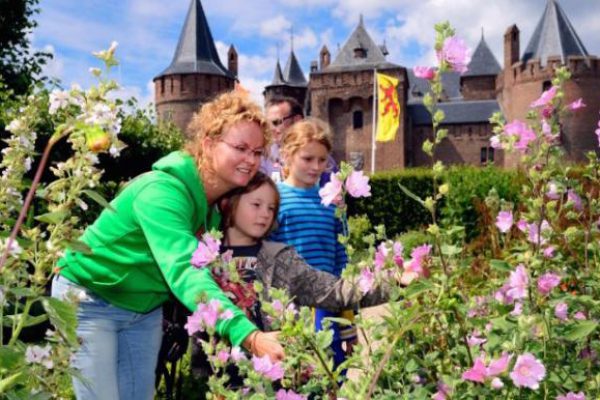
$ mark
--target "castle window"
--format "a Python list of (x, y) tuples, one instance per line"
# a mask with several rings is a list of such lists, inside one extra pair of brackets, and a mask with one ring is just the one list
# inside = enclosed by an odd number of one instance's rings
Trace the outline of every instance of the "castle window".
[(185, 80), (183, 75), (180, 75), (180, 88), (181, 92), (185, 92), (186, 88), (185, 87)]
[(480, 159), (480, 163), (483, 165), (494, 162), (494, 158), (495, 154), (494, 153), (495, 149), (492, 147), (483, 147), (481, 148)]
[(353, 129), (359, 129), (363, 128), (363, 112), (359, 110), (353, 112)]
[(542, 91), (545, 91), (551, 88), (552, 86), (552, 82), (549, 80), (545, 81), (544, 80), (542, 87)]

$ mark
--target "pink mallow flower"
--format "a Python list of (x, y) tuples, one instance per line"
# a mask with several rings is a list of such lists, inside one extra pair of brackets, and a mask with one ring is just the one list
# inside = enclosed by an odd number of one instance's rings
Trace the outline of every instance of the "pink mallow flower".
[(380, 271), (383, 267), (385, 264), (385, 262), (389, 253), (389, 249), (387, 247), (385, 242), (383, 242), (377, 247), (374, 260), (375, 271)]
[(504, 134), (509, 137), (512, 136), (517, 137), (514, 146), (515, 148), (523, 153), (527, 151), (529, 144), (536, 139), (535, 133), (526, 123), (519, 120), (515, 120), (504, 126)]
[(508, 368), (508, 366), (512, 357), (509, 353), (503, 352), (501, 356), (497, 359), (492, 360), (489, 364), (486, 370), (486, 375), (489, 377), (494, 377), (499, 375), (505, 372)]
[(495, 224), (502, 233), (505, 233), (509, 231), (513, 224), (513, 215), (511, 211), (501, 211), (498, 215), (496, 220), (496, 224)]
[(474, 362), (474, 364), (472, 368), (466, 371), (462, 375), (462, 379), (475, 382), (484, 383), (487, 375), (486, 368), (483, 357), (478, 357)]
[(507, 295), (514, 299), (521, 299), (526, 297), (527, 295), (528, 277), (525, 268), (522, 264), (519, 264), (514, 271), (511, 272), (508, 283), (510, 288), (507, 291)]
[(393, 251), (393, 260), (395, 264), (399, 267), (402, 267), (404, 262), (403, 257), (403, 250), (404, 250), (403, 246), (401, 242), (394, 242), (392, 247)]
[(220, 241), (212, 236), (208, 233), (206, 233), (202, 236), (202, 240), (199, 241), (197, 248), (193, 254), (191, 262), (192, 265), (197, 268), (201, 268), (213, 262), (219, 255), (220, 245)]
[(574, 319), (577, 320), (587, 320), (587, 316), (585, 312), (581, 311), (577, 311), (573, 316)]
[(191, 336), (197, 332), (201, 332), (208, 328), (214, 327), (219, 319), (225, 320), (230, 319), (233, 317), (231, 310), (226, 310), (221, 313), (221, 304), (218, 300), (214, 299), (207, 303), (199, 303), (197, 308), (192, 315), (187, 318), (187, 322), (184, 327), (189, 332), (187, 333)]
[(268, 355), (261, 357), (253, 356), (252, 361), (253, 367), (256, 372), (264, 376), (272, 381), (276, 381), (284, 377), (284, 370), (282, 362), (278, 362), (272, 363)]
[(580, 98), (576, 100), (568, 105), (568, 107), (571, 111), (575, 111), (580, 109), (586, 107), (586, 104), (584, 103), (582, 98)]
[(567, 200), (573, 203), (573, 206), (575, 210), (580, 212), (583, 210), (583, 206), (581, 198), (578, 195), (573, 189), (569, 189), (567, 192)]
[(291, 389), (290, 388), (287, 392), (285, 389), (280, 389), (276, 394), (275, 400), (306, 400), (307, 398), (306, 396), (296, 393)]
[(551, 272), (547, 272), (539, 277), (537, 283), (537, 287), (539, 292), (544, 295), (548, 295), (552, 290), (555, 287), (559, 285), (561, 280), (561, 276), (555, 273)]
[(575, 393), (571, 392), (569, 392), (565, 395), (561, 395), (557, 396), (556, 400), (586, 400), (585, 394), (582, 392)]
[(496, 390), (502, 389), (504, 386), (504, 384), (500, 378), (497, 377), (493, 379), (491, 383), (491, 387)]
[(598, 127), (595, 131), (595, 133), (597, 137), (599, 145), (600, 147), (600, 120), (598, 123)]
[(469, 347), (473, 347), (476, 346), (481, 345), (487, 342), (487, 339), (480, 337), (481, 333), (477, 331), (474, 331), (472, 335), (467, 336), (467, 343)]
[(555, 247), (553, 246), (549, 246), (543, 250), (543, 256), (548, 259), (550, 259), (554, 257), (555, 255)]
[(363, 294), (367, 294), (371, 291), (374, 284), (375, 275), (369, 268), (365, 268), (361, 271), (358, 284), (360, 289)]
[(530, 353), (526, 353), (517, 357), (515, 365), (512, 372), (510, 373), (510, 377), (515, 385), (518, 387), (526, 387), (536, 391), (539, 387), (540, 381), (544, 379), (546, 372), (544, 365)]
[(528, 241), (534, 244), (546, 245), (547, 239), (543, 237), (543, 233), (546, 232), (551, 231), (551, 228), (547, 220), (543, 220), (539, 226), (537, 223), (528, 224)]
[(548, 189), (546, 193), (546, 196), (551, 200), (558, 200), (560, 197), (559, 190), (558, 186), (556, 182), (549, 182), (548, 185)]
[(404, 270), (401, 277), (401, 283), (405, 285), (410, 284), (413, 280), (423, 276), (427, 275), (426, 267), (424, 265), (431, 252), (432, 246), (427, 244), (416, 247), (412, 250), (411, 255), (411, 260), (404, 266)]
[(462, 74), (466, 72), (471, 59), (470, 52), (466, 44), (462, 39), (453, 36), (445, 39), (441, 51), (437, 52), (438, 61), (444, 61), (449, 65), (451, 69)]
[(555, 305), (555, 315), (558, 319), (562, 321), (566, 321), (568, 318), (568, 306), (565, 302), (561, 302)]
[(364, 175), (362, 171), (352, 171), (352, 173), (347, 177), (346, 182), (346, 189), (350, 196), (357, 198), (360, 197), (371, 197), (371, 188), (369, 184), (369, 177)]
[(321, 198), (321, 203), (326, 206), (328, 206), (333, 203), (341, 200), (342, 187), (343, 183), (339, 178), (339, 173), (331, 174), (330, 180), (319, 190), (319, 194)]
[(51, 352), (52, 348), (50, 344), (49, 344), (44, 347), (38, 346), (39, 345), (28, 346), (25, 353), (25, 358), (27, 363), (32, 364), (40, 364), (48, 369), (52, 369), (54, 365), (51, 356)]
[(437, 385), (437, 392), (433, 393), (432, 400), (445, 400), (452, 394), (452, 390), (451, 387), (442, 381), (439, 381)]
[(431, 67), (421, 66), (416, 66), (412, 69), (416, 77), (428, 80), (432, 80), (435, 78), (436, 72), (435, 68)]
[(231, 359), (235, 362), (238, 362), (246, 359), (246, 356), (239, 346), (236, 346), (232, 348), (230, 354)]
[(546, 107), (549, 106), (552, 101), (556, 95), (557, 93), (558, 88), (556, 86), (552, 86), (551, 88), (543, 92), (541, 96), (530, 105), (531, 109), (532, 108)]

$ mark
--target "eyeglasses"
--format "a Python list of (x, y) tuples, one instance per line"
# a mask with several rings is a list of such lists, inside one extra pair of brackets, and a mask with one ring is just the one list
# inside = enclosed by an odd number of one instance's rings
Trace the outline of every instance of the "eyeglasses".
[(273, 127), (277, 127), (281, 125), (287, 120), (295, 117), (297, 115), (295, 114), (291, 114), (289, 115), (279, 119), (271, 120), (270, 122)]
[(261, 158), (265, 153), (265, 148), (258, 148), (252, 149), (245, 145), (239, 144), (235, 144), (229, 143), (223, 140), (219, 141), (225, 144), (240, 155), (245, 155), (250, 156), (256, 158)]

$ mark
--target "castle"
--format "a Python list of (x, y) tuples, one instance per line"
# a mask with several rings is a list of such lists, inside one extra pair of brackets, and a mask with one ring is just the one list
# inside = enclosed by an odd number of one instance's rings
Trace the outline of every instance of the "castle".
[[(600, 59), (589, 55), (557, 0), (547, 0), (546, 8), (525, 50), (521, 56), (519, 31), (516, 25), (509, 27), (504, 36), (504, 58), (502, 67), (495, 59), (486, 42), (483, 34), (465, 74), (450, 72), (443, 76), (444, 94), (439, 106), (447, 115), (442, 127), (449, 129), (449, 135), (436, 149), (436, 158), (447, 164), (465, 164), (480, 165), (491, 163), (501, 166), (514, 167), (519, 161), (489, 146), (492, 128), (488, 120), (494, 112), (501, 111), (506, 120), (524, 119), (531, 103), (550, 87), (554, 68), (566, 64), (573, 75), (565, 88), (565, 102), (571, 102), (581, 97), (588, 107), (563, 121), (561, 142), (570, 161), (583, 161), (585, 152), (599, 149), (594, 131), (600, 107)], [(425, 79), (416, 78), (411, 69), (386, 61), (388, 53), (385, 45), (377, 46), (369, 35), (362, 18), (334, 59), (325, 45), (319, 52), (319, 61), (312, 61), (307, 81), (292, 48), (283, 72), (278, 60), (272, 82), (264, 91), (266, 101), (275, 96), (291, 96), (306, 104), (309, 113), (330, 123), (334, 136), (334, 158), (348, 160), (358, 167), (371, 166), (373, 110), (373, 82), (375, 70), (397, 78), (401, 115), (395, 141), (376, 144), (375, 170), (382, 170), (427, 165), (430, 161), (420, 148), (424, 140), (432, 137), (431, 119), (422, 101), (430, 85)], [(237, 54), (232, 45), (228, 53), (228, 69), (221, 64), (200, 1), (192, 0), (171, 66), (154, 78), (157, 114), (160, 119), (170, 118), (184, 130), (197, 107), (218, 93), (233, 88), (237, 74)]]

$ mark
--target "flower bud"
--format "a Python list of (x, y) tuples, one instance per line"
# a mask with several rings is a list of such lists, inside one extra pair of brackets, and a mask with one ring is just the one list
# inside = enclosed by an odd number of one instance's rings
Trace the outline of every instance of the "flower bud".
[(85, 137), (88, 148), (91, 152), (97, 153), (105, 151), (109, 148), (111, 143), (109, 134), (103, 130), (98, 126), (94, 126), (92, 127), (88, 127), (85, 131)]

